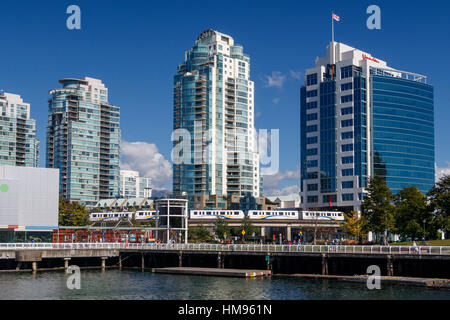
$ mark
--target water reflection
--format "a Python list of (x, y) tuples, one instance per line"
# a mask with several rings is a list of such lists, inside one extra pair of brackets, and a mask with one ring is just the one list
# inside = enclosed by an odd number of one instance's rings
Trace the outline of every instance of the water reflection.
[(81, 290), (69, 290), (66, 285), (67, 275), (63, 272), (58, 271), (30, 273), (0, 273), (0, 299), (139, 299), (158, 300), (171, 299), (213, 300), (217, 299), (244, 300), (250, 299), (263, 300), (269, 299), (280, 300), (355, 299), (450, 299), (450, 291), (399, 285), (382, 285), (382, 290), (367, 290), (365, 283), (341, 282), (330, 280), (287, 278), (259, 278), (251, 279), (158, 274), (131, 270), (110, 270), (106, 271), (96, 270), (81, 270)]

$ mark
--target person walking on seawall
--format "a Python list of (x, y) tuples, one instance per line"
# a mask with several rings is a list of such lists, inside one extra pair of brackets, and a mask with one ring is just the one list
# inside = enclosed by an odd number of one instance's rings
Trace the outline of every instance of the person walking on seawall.
[(413, 241), (414, 252), (418, 253), (419, 251), (418, 245), (417, 245), (416, 241)]

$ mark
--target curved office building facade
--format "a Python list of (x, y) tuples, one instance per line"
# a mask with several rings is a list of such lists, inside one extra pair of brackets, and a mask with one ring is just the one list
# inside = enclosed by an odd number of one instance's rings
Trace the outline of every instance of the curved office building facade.
[(421, 82), (392, 77), (388, 75), (371, 75), (372, 105), (372, 140), (373, 174), (385, 177), (387, 186), (395, 193), (406, 187), (415, 186), (423, 193), (427, 193), (434, 185), (434, 165), (435, 161), (434, 146), (434, 118), (433, 87)]

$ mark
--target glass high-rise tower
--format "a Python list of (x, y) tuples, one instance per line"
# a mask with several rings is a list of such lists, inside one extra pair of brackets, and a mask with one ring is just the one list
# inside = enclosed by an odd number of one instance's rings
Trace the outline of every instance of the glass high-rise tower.
[(30, 118), (30, 104), (23, 102), (22, 98), (18, 95), (0, 91), (0, 164), (16, 166), (39, 167), (39, 141), (36, 137), (36, 121)]
[[(250, 79), (250, 57), (243, 52), (243, 47), (234, 43), (233, 37), (213, 30), (206, 30), (199, 35), (192, 49), (186, 51), (184, 63), (180, 64), (174, 77), (174, 130), (181, 129), (189, 134), (189, 141), (182, 141), (186, 138), (175, 137), (174, 146), (182, 142), (189, 146), (188, 150), (181, 151), (190, 154), (176, 155), (188, 159), (183, 163), (173, 165), (173, 187), (175, 195), (188, 195), (190, 203), (201, 196), (260, 196), (260, 183), (259, 158), (254, 137), (254, 83)], [(226, 203), (218, 201), (217, 207), (224, 207)]]
[(87, 77), (81, 79), (63, 79), (59, 81), (62, 85), (61, 89), (50, 90), (49, 109), (49, 117), (47, 131), (47, 151), (46, 158), (48, 168), (60, 168), (60, 194), (72, 201), (77, 201), (90, 207), (95, 205), (100, 199), (115, 198), (119, 192), (120, 126), (120, 107), (108, 104), (108, 90), (100, 80)]
[(384, 178), (388, 187), (395, 193), (407, 186), (416, 186), (425, 194), (434, 184), (434, 96), (433, 87), (425, 82), (427, 77), (409, 72), (397, 70), (387, 66), (386, 62), (373, 57), (369, 54), (341, 43), (333, 42), (327, 48), (327, 56), (316, 60), (315, 67), (307, 70), (305, 74), (305, 85), (301, 89), (301, 180), (302, 202), (306, 208), (337, 207), (359, 210), (366, 191), (369, 176), (379, 175)]

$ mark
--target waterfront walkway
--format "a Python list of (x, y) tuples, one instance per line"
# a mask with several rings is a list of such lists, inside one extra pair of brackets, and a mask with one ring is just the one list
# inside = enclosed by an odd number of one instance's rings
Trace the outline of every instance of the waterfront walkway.
[(0, 251), (43, 250), (105, 250), (132, 251), (136, 250), (143, 251), (160, 251), (164, 252), (171, 251), (215, 252), (258, 253), (280, 253), (293, 254), (297, 253), (316, 254), (324, 253), (337, 255), (341, 254), (384, 255), (419, 255), (450, 256), (450, 246), (376, 246), (344, 245), (269, 245), (247, 244), (232, 244), (228, 245), (218, 244), (159, 244), (119, 243), (0, 243)]

